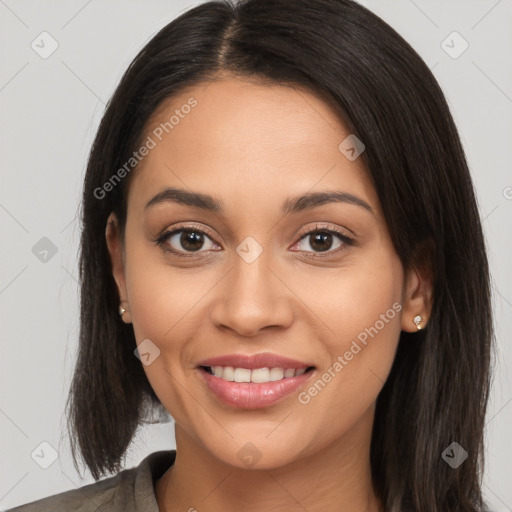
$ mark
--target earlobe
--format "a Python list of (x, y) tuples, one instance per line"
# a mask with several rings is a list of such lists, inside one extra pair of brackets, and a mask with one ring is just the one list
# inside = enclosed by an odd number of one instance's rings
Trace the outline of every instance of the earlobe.
[(112, 274), (117, 286), (120, 302), (118, 312), (122, 320), (126, 323), (131, 323), (131, 318), (129, 310), (129, 302), (128, 302), (124, 268), (123, 245), (117, 217), (112, 211), (107, 220), (105, 235), (107, 246), (109, 252), (112, 268)]
[[(121, 318), (125, 323), (131, 323), (131, 318), (130, 313), (128, 309), (128, 301), (120, 301), (120, 303), (118, 311)], [(127, 316), (122, 316), (125, 315)]]
[(407, 273), (404, 285), (404, 295), (401, 330), (408, 332), (415, 332), (426, 328), (431, 311), (432, 305), (432, 289), (433, 285), (431, 272), (430, 274), (424, 266), (423, 270), (416, 269), (412, 269)]

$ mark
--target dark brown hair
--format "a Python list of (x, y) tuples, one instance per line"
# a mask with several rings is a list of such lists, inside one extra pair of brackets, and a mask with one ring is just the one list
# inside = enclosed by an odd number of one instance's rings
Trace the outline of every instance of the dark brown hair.
[[(134, 352), (136, 345), (132, 326), (124, 324), (117, 313), (119, 298), (105, 241), (107, 215), (115, 211), (124, 230), (129, 176), (100, 197), (97, 192), (130, 157), (144, 136), (148, 121), (163, 101), (193, 85), (215, 78), (222, 71), (271, 83), (305, 87), (324, 98), (340, 116), (341, 121), (367, 146), (362, 157), (378, 195), (394, 247), (405, 269), (426, 263), (434, 273), (433, 306), (427, 329), (414, 334), (402, 332), (393, 368), (378, 398), (371, 447), (371, 463), (374, 486), (387, 511), (470, 512), (485, 510), (481, 490), (484, 420), (490, 384), (490, 359), (493, 337), (488, 266), (482, 229), (469, 170), (457, 131), (442, 91), (426, 64), (403, 38), (372, 12), (350, 0), (223, 0), (204, 3), (187, 11), (162, 29), (142, 50), (128, 68), (107, 107), (90, 154), (83, 192), (80, 268), (81, 292), (81, 323), (78, 359), (67, 405), (75, 466), (78, 450), (94, 477), (121, 469), (121, 462), (140, 422), (144, 403), (160, 404)], [(455, 470), (442, 459), (441, 452), (455, 440), (468, 452), (468, 458)]]

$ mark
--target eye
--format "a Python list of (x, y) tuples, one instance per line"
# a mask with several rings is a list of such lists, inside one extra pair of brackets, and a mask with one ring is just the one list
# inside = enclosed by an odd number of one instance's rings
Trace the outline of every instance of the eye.
[(179, 257), (186, 257), (193, 256), (193, 253), (203, 252), (205, 251), (199, 251), (206, 245), (206, 250), (212, 250), (214, 245), (216, 245), (208, 235), (202, 230), (194, 228), (181, 228), (164, 232), (156, 241), (157, 244), (163, 248), (163, 250), (173, 253)]
[[(302, 242), (308, 242), (302, 244), (307, 248), (298, 249), (306, 252), (323, 253), (327, 252), (331, 255), (344, 249), (348, 245), (353, 245), (354, 240), (341, 231), (333, 228), (329, 228), (317, 225), (315, 228), (306, 232), (301, 235), (300, 240), (295, 246), (299, 246)], [(312, 250), (310, 251), (307, 250), (308, 245)], [(336, 246), (336, 239), (338, 240), (338, 244)]]

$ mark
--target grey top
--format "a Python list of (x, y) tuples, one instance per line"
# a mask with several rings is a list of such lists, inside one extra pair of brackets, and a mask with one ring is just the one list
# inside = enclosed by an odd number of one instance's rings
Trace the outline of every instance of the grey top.
[(117, 512), (159, 512), (154, 490), (154, 483), (175, 462), (176, 450), (153, 452), (142, 460), (138, 466), (120, 471), (117, 475), (82, 487), (61, 493), (10, 509), (6, 512)]

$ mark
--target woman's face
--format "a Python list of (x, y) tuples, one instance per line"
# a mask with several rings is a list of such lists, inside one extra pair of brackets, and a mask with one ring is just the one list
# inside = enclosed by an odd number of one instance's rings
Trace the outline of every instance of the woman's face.
[[(336, 443), (370, 436), (375, 401), (391, 369), (401, 329), (414, 331), (413, 316), (424, 312), (417, 291), (420, 281), (416, 272), (405, 274), (390, 239), (377, 196), (352, 139), (339, 146), (350, 134), (324, 101), (302, 89), (257, 84), (228, 77), (191, 88), (168, 101), (152, 118), (145, 140), (149, 149), (131, 178), (123, 255), (122, 259), (116, 225), (108, 227), (107, 236), (121, 298), (127, 310), (122, 320), (132, 323), (147, 377), (160, 400), (176, 421), (177, 432), (225, 463), (242, 468), (257, 462), (260, 468), (277, 467), (315, 453)], [(196, 194), (210, 197), (201, 201), (183, 199)], [(339, 194), (338, 200), (329, 199), (316, 194)]]

